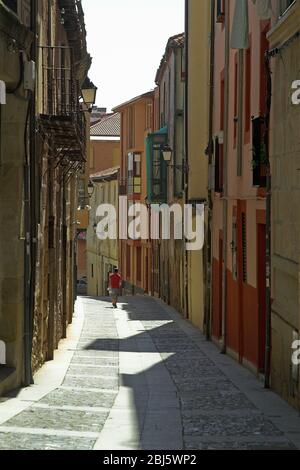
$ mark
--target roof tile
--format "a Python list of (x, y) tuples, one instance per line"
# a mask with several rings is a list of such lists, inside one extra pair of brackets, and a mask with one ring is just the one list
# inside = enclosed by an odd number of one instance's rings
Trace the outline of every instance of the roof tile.
[(115, 113), (108, 116), (106, 116), (98, 122), (91, 125), (91, 136), (108, 137), (120, 137), (121, 119), (119, 113)]

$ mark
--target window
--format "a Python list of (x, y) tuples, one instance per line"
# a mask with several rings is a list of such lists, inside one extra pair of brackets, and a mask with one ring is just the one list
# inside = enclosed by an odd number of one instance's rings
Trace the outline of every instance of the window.
[(259, 116), (252, 120), (252, 138), (253, 158), (252, 162), (253, 174), (253, 186), (266, 187), (266, 178), (267, 162), (266, 157), (265, 130), (265, 122), (264, 118)]
[(269, 43), (267, 39), (267, 34), (270, 28), (270, 21), (264, 29), (261, 33), (260, 48), (260, 67), (261, 71), (260, 76), (260, 111), (261, 115), (265, 115), (267, 111), (267, 104), (268, 86), (268, 82), (265, 63), (265, 56), (266, 52), (269, 48)]
[(225, 74), (224, 69), (221, 73), (220, 82), (220, 130), (224, 130), (225, 109)]
[(217, 0), (216, 11), (216, 19), (217, 23), (224, 23), (225, 15), (225, 0)]
[(146, 105), (146, 129), (152, 129), (153, 125), (152, 123), (153, 121), (153, 106), (151, 102), (148, 102)]
[(135, 144), (135, 110), (134, 106), (131, 106), (128, 110), (128, 146), (130, 149), (134, 148)]
[(237, 141), (237, 137), (238, 117), (238, 55), (236, 52), (235, 57), (235, 70), (234, 75), (235, 73), (234, 80), (234, 147), (236, 147)]
[[(252, 81), (251, 83), (252, 64), (251, 60), (252, 50), (251, 45), (245, 52), (245, 141), (249, 141), (250, 134), (251, 112), (251, 89)], [(251, 39), (250, 37), (249, 43), (251, 44)]]
[(216, 138), (215, 141), (215, 192), (220, 193), (224, 192), (223, 191), (223, 171), (224, 149), (223, 145), (220, 144), (218, 138)]
[(182, 51), (181, 56), (181, 81), (185, 81), (187, 77), (186, 69), (186, 65), (187, 47), (187, 42), (185, 42), (185, 45)]
[(149, 202), (167, 202), (167, 165), (162, 156), (161, 147), (167, 144), (168, 140), (168, 136), (164, 129), (153, 134), (149, 134), (147, 141), (147, 195)]
[(163, 88), (163, 111), (161, 117), (161, 127), (165, 126), (166, 122), (166, 118), (167, 102), (167, 95), (166, 88), (166, 84), (164, 81)]
[(94, 278), (94, 266), (92, 263), (91, 268), (91, 277)]
[(139, 153), (129, 153), (128, 156), (128, 194), (140, 194), (141, 192), (141, 154)]

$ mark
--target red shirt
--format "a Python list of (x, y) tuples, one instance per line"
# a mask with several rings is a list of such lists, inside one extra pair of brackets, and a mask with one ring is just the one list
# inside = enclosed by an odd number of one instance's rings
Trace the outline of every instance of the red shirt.
[(110, 287), (113, 289), (119, 289), (121, 286), (121, 278), (120, 274), (116, 273), (110, 275)]

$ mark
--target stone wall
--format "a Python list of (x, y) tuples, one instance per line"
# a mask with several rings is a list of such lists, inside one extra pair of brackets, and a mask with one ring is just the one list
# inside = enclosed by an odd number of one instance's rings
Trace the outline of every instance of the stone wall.
[[(294, 334), (299, 334), (300, 321), (299, 308), (299, 255), (300, 215), (299, 208), (300, 186), (300, 141), (299, 137), (300, 121), (300, 106), (293, 105), (291, 99), (291, 86), (293, 81), (300, 78), (299, 66), (300, 62), (300, 44), (298, 39), (285, 48), (277, 57), (271, 59), (273, 88), (272, 123), (271, 133), (272, 151), (272, 220), (273, 264), (272, 347), (272, 387), (281, 395), (296, 407), (299, 397), (299, 370), (298, 379), (294, 376), (291, 359), (291, 348)], [(293, 28), (299, 28), (300, 8), (299, 2), (291, 12), (275, 30), (271, 38), (273, 45), (278, 45), (277, 37), (284, 43), (283, 31), (287, 31), (291, 36)], [(296, 17), (298, 7), (298, 21)]]
[[(28, 103), (22, 87), (16, 89), (20, 78), (20, 59), (19, 50), (22, 48), (28, 51), (31, 42), (30, 33), (20, 24), (15, 16), (11, 14), (0, 5), (0, 79), (6, 83), (7, 89), (7, 102), (1, 106), (1, 141), (0, 158), (0, 222), (1, 226), (0, 241), (0, 340), (6, 344), (7, 355), (6, 360), (7, 366), (15, 369), (10, 385), (12, 389), (21, 383), (23, 375), (23, 346), (24, 288), (24, 204), (23, 200), (24, 188), (23, 184), (25, 155), (24, 134)], [(14, 34), (16, 42), (12, 42)]]

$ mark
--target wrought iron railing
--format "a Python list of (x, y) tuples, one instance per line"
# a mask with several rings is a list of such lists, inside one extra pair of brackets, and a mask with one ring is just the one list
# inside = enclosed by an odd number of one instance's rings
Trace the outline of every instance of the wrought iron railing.
[(52, 128), (55, 135), (55, 140), (60, 153), (67, 157), (75, 160), (85, 159), (86, 123), (84, 113), (81, 108), (79, 84), (74, 69), (73, 49), (62, 46), (44, 46), (40, 48), (40, 59), (41, 67), (40, 72), (42, 76), (41, 85), (41, 99), (39, 113), (46, 123), (48, 130)]
[(73, 67), (73, 52), (71, 48), (60, 46), (55, 47), (45, 46), (41, 48), (42, 78), (42, 114), (56, 116), (72, 116), (79, 112), (79, 85), (76, 79)]

